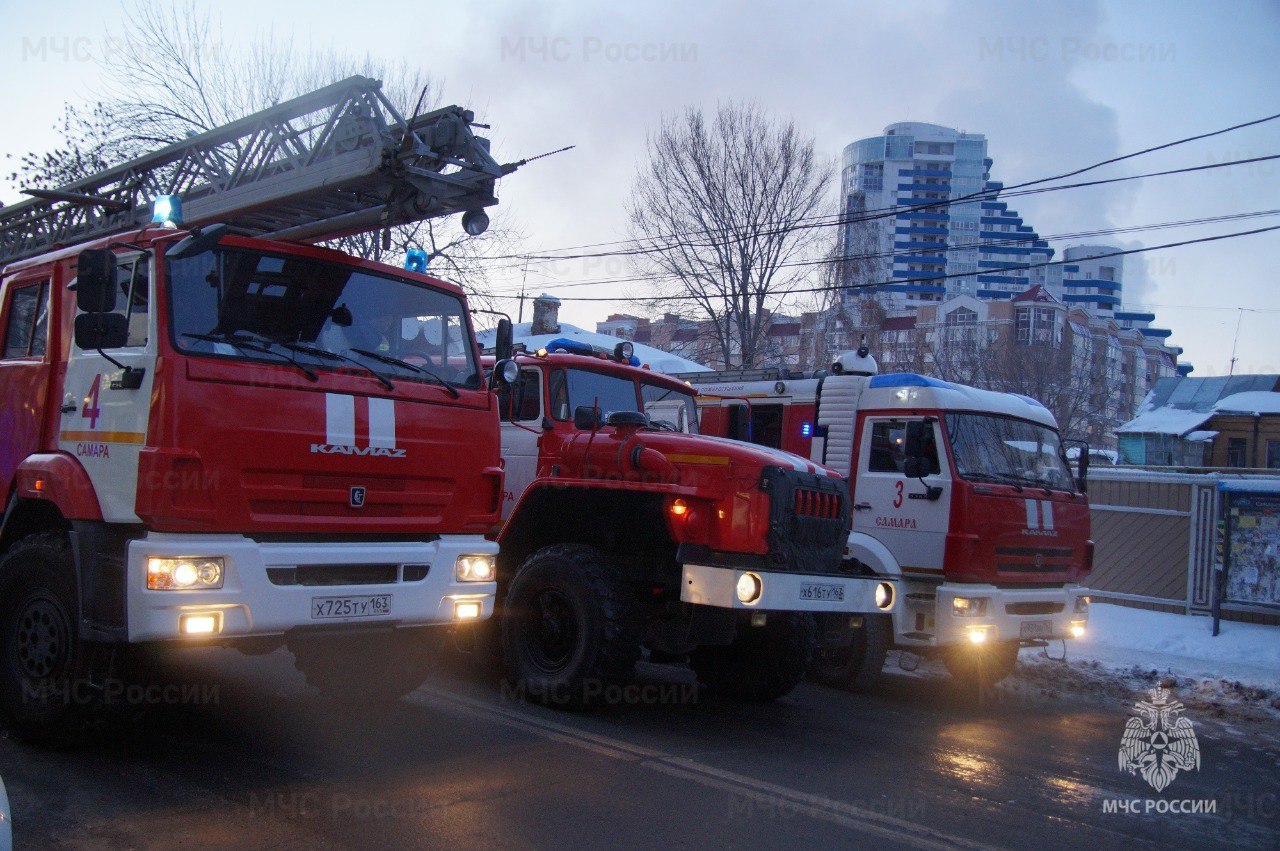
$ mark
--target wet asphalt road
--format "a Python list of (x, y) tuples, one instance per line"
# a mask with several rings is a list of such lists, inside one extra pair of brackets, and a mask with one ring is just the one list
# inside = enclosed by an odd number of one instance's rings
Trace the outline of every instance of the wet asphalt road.
[[(1277, 847), (1280, 843), (1280, 730), (1199, 721), (1201, 769), (1180, 775), (1161, 796), (1117, 768), (1117, 750), (1127, 713), (1124, 703), (1103, 698), (1022, 698), (978, 707), (965, 703), (942, 677), (893, 675), (872, 695), (854, 695), (807, 683), (775, 705), (744, 705), (714, 700), (695, 688), (683, 669), (645, 665), (628, 702), (589, 714), (572, 714), (524, 704), (505, 691), (494, 675), (457, 658), (415, 694), (380, 712), (342, 713), (309, 691), (283, 651), (256, 659), (214, 649), (189, 653), (171, 676), (204, 688), (209, 704), (166, 706), (80, 750), (51, 752), (0, 739), (0, 772), (11, 796), (16, 847), (240, 848), (661, 846), (938, 848), (943, 847)], [(1216, 801), (1216, 814), (1103, 812), (1107, 799), (1145, 804), (1146, 800)]]

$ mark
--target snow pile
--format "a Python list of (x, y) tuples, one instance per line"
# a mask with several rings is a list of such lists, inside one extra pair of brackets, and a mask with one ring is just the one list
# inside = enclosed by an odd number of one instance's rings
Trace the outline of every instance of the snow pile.
[[(1222, 621), (1219, 636), (1211, 636), (1211, 618), (1149, 611), (1108, 604), (1092, 605), (1086, 639), (1068, 642), (1066, 666), (1046, 657), (1044, 650), (1023, 650), (1017, 678), (1039, 688), (1097, 692), (1122, 698), (1165, 681), (1173, 679), (1181, 699), (1194, 706), (1220, 713), (1256, 710), (1272, 716), (1280, 716), (1280, 627)], [(1061, 653), (1060, 645), (1048, 649), (1053, 654)]]
[(1266, 414), (1280, 414), (1280, 392), (1262, 391), (1248, 391), (1230, 395), (1219, 400), (1214, 406), (1214, 410), (1218, 412), (1244, 413), (1257, 415)]

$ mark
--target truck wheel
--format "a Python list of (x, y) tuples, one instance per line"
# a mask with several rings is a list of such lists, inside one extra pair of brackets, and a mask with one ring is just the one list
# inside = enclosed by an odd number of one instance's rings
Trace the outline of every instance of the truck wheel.
[(605, 697), (608, 687), (630, 681), (640, 655), (641, 645), (634, 605), (625, 582), (601, 551), (582, 545), (556, 545), (537, 551), (524, 562), (512, 581), (503, 605), (502, 624), (503, 655), (507, 672), (521, 695), (544, 704), (581, 708)]
[(815, 680), (829, 686), (860, 692), (869, 691), (879, 681), (892, 640), (893, 630), (890, 615), (864, 615), (862, 626), (856, 628), (847, 626), (849, 615), (835, 614), (817, 616), (821, 618), (841, 619), (844, 623), (833, 643), (820, 643), (814, 654), (814, 658), (808, 674)]
[(89, 680), (89, 648), (78, 637), (78, 608), (74, 584), (74, 564), (68, 542), (58, 534), (38, 534), (17, 542), (0, 561), (0, 711), (11, 730), (20, 737), (43, 745), (62, 746), (76, 743), (88, 732), (92, 708), (100, 696)]
[(987, 687), (995, 685), (1007, 677), (1015, 668), (1020, 647), (1018, 641), (1005, 641), (985, 646), (954, 645), (944, 648), (942, 652), (943, 662), (954, 679), (964, 687)]
[(740, 626), (734, 641), (726, 646), (699, 647), (691, 654), (690, 665), (700, 681), (713, 692), (739, 700), (755, 702), (767, 702), (786, 696), (803, 678), (811, 663), (816, 642), (816, 626), (812, 616), (802, 613), (770, 613), (763, 627)]
[(350, 706), (393, 702), (418, 688), (428, 677), (442, 651), (444, 630), (437, 628), (400, 630), (390, 633), (356, 635), (294, 640), (287, 645), (294, 656), (296, 669), (303, 674), (308, 684), (317, 689), (326, 700)]

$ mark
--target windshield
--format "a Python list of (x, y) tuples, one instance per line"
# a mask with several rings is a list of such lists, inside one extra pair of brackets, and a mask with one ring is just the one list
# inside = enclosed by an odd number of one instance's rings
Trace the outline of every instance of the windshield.
[(695, 434), (699, 433), (696, 403), (693, 394), (673, 388), (649, 384), (641, 384), (641, 390), (645, 412), (656, 427), (668, 427), (672, 430)]
[(463, 302), (459, 297), (409, 280), (368, 272), (346, 264), (240, 249), (219, 249), (190, 257), (167, 261), (168, 280), (175, 344), (184, 351), (255, 360), (295, 361), (307, 369), (363, 369), (400, 380), (437, 381), (468, 388), (481, 387)]
[(945, 424), (958, 477), (977, 481), (997, 481), (1070, 490), (1075, 489), (1072, 476), (1063, 458), (1059, 436), (1056, 431), (1046, 426), (1009, 417), (967, 413), (945, 415)]

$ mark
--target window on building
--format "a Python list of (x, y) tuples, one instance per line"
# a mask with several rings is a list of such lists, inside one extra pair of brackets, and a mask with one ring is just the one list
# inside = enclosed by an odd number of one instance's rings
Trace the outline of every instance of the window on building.
[(1099, 266), (1099, 279), (1107, 281), (1115, 281), (1115, 267), (1109, 266)]
[(1269, 469), (1280, 469), (1280, 440), (1268, 440), (1266, 454), (1266, 467)]
[(1247, 440), (1244, 438), (1228, 438), (1226, 465), (1230, 467), (1246, 467), (1247, 463), (1246, 459), (1247, 455)]
[(47, 280), (39, 283), (25, 284), (11, 289), (6, 323), (3, 355), (5, 359), (38, 358), (45, 356), (48, 328), (48, 304), (49, 284)]

